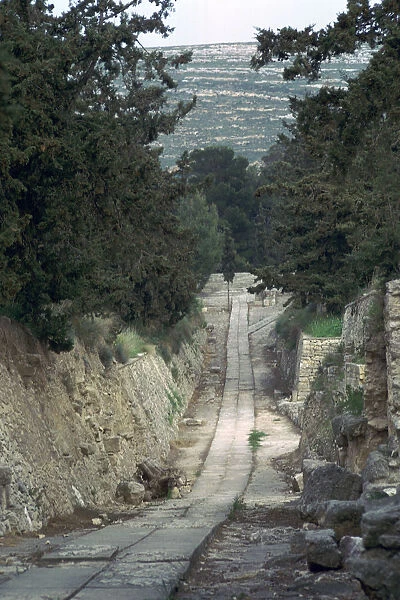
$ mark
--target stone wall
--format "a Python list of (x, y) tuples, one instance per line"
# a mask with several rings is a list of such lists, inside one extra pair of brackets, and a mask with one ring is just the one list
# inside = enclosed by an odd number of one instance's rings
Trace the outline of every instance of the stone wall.
[(302, 333), (299, 338), (297, 350), (297, 361), (292, 399), (295, 401), (304, 401), (310, 392), (314, 381), (326, 357), (337, 352), (341, 342), (341, 338), (315, 338)]
[(364, 387), (365, 375), (366, 368), (365, 364), (361, 364), (350, 362), (345, 362), (344, 368), (345, 384), (345, 388), (349, 387), (356, 390)]
[(394, 446), (399, 450), (400, 438), (400, 280), (388, 282), (385, 303), (385, 323), (386, 345), (386, 353), (388, 377), (388, 398), (387, 407), (388, 429), (389, 438)]
[[(400, 392), (397, 400), (396, 378), (400, 379), (400, 369), (397, 365), (400, 356), (400, 283), (392, 282), (388, 287), (385, 316), (386, 328), (386, 338), (384, 334), (383, 306), (382, 295), (376, 291), (366, 294), (346, 307), (342, 337), (329, 339), (315, 338), (302, 334), (298, 342), (295, 374), (290, 402), (281, 400), (279, 408), (301, 426), (302, 434), (300, 449), (304, 454), (319, 455), (331, 461), (336, 454), (341, 464), (358, 473), (364, 468), (369, 453), (387, 441), (388, 433), (395, 439), (399, 435), (400, 419)], [(362, 390), (364, 407), (362, 416), (337, 420), (341, 410), (340, 406), (348, 400), (348, 389), (357, 391)], [(320, 391), (312, 390), (313, 384), (327, 356), (336, 352), (341, 344), (344, 350), (344, 367), (325, 366)], [(385, 362), (388, 355), (388, 368)], [(283, 368), (288, 368), (285, 362)]]
[(344, 314), (342, 332), (342, 339), (344, 346), (345, 355), (349, 357), (349, 361), (355, 357), (364, 357), (366, 341), (370, 336), (371, 321), (374, 317), (374, 308), (380, 301), (380, 294), (376, 291), (371, 291), (346, 306)]
[[(69, 514), (78, 506), (92, 508), (114, 505), (117, 483), (134, 478), (138, 462), (146, 458), (162, 461), (168, 453), (170, 441), (176, 433), (177, 422), (193, 392), (202, 363), (201, 343), (205, 334), (199, 330), (197, 343), (183, 347), (179, 355), (173, 357), (170, 367), (155, 353), (132, 361), (126, 365), (115, 364), (109, 369), (104, 368), (97, 355), (77, 344), (72, 352), (58, 355), (47, 351), (23, 328), (3, 316), (0, 320), (0, 464), (11, 468), (12, 477), (9, 499), (0, 514), (0, 534), (10, 529), (21, 531), (37, 530), (51, 517)], [(178, 412), (176, 402), (171, 402), (171, 394), (183, 399)]]

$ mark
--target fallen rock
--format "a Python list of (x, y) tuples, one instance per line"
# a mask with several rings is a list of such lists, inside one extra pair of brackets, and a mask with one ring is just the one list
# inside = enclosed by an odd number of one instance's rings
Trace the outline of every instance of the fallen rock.
[(341, 567), (342, 563), (342, 558), (335, 537), (335, 532), (331, 529), (323, 529), (325, 530), (308, 531), (305, 533), (306, 553), (307, 562), (310, 570), (333, 569), (337, 569)]
[(374, 451), (369, 454), (367, 459), (366, 464), (362, 472), (363, 483), (387, 482), (389, 478), (389, 463), (388, 457), (379, 451)]
[(346, 565), (353, 575), (359, 579), (371, 597), (382, 600), (397, 600), (400, 596), (400, 493), (392, 497), (377, 499), (373, 508), (364, 514), (361, 520), (362, 541), (365, 550), (357, 556), (348, 558)]
[(319, 520), (321, 526), (333, 529), (335, 533), (336, 539), (340, 540), (344, 536), (361, 536), (361, 519), (365, 509), (363, 505), (357, 501), (347, 501), (333, 500), (328, 502), (324, 512)]
[(340, 539), (339, 545), (339, 549), (341, 553), (342, 557), (343, 564), (346, 568), (348, 560), (359, 558), (364, 550), (363, 542), (361, 537), (345, 536)]
[(318, 517), (324, 509), (327, 502), (331, 500), (336, 500), (351, 501), (356, 500), (360, 497), (362, 490), (362, 483), (361, 476), (350, 472), (343, 468), (338, 466), (333, 463), (326, 463), (325, 465), (319, 466), (313, 470), (305, 480), (304, 490), (300, 504), (300, 512), (302, 517), (311, 521), (318, 522)]
[(302, 463), (302, 468), (304, 485), (306, 485), (309, 478), (312, 472), (316, 469), (320, 467), (324, 467), (330, 465), (334, 465), (335, 463), (328, 462), (324, 460), (310, 459), (304, 459)]
[[(361, 522), (361, 527), (364, 545), (367, 548), (371, 548), (383, 546), (381, 539), (382, 536), (391, 535), (395, 534), (398, 539), (400, 536), (400, 505), (395, 506), (392, 502), (390, 505), (384, 507), (379, 510), (366, 512), (363, 516)], [(384, 544), (388, 543), (387, 537)]]
[(143, 501), (145, 493), (145, 487), (141, 484), (135, 481), (123, 481), (118, 484), (116, 491), (116, 499), (122, 501), (126, 504), (137, 506)]
[(361, 581), (365, 590), (370, 597), (381, 600), (398, 600), (400, 587), (400, 553), (393, 554), (388, 552), (383, 549), (374, 549), (364, 553), (358, 558), (350, 559), (346, 565), (353, 575)]
[(154, 461), (150, 459), (145, 459), (138, 467), (137, 475), (141, 480), (147, 492), (146, 498), (153, 498), (165, 497), (171, 494), (171, 490), (176, 487), (178, 490), (186, 484), (186, 477), (182, 472), (169, 468), (165, 468), (159, 465)]

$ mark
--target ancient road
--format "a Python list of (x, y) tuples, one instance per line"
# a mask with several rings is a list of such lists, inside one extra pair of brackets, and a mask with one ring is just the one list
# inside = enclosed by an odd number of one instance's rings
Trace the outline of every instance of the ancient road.
[[(289, 499), (287, 487), (282, 478), (271, 466), (271, 457), (296, 448), (298, 440), (293, 428), (283, 419), (278, 418), (268, 407), (264, 396), (266, 372), (262, 360), (252, 363), (249, 347), (249, 316), (246, 286), (249, 282), (239, 277), (235, 281), (227, 344), (226, 376), (219, 416), (212, 442), (201, 473), (189, 494), (183, 499), (169, 500), (149, 508), (139, 516), (120, 524), (108, 526), (68, 541), (43, 556), (40, 562), (20, 575), (0, 584), (0, 597), (4, 600), (65, 600), (69, 599), (84, 600), (117, 598), (121, 600), (166, 600), (218, 525), (225, 520), (237, 498), (244, 497), (246, 503), (256, 505), (261, 501), (264, 506)], [(278, 311), (278, 307), (260, 308), (250, 318), (254, 324), (263, 319), (265, 331), (270, 327)], [(249, 434), (256, 427), (269, 433), (257, 454), (256, 463), (248, 441)], [(261, 341), (263, 329), (254, 334)]]

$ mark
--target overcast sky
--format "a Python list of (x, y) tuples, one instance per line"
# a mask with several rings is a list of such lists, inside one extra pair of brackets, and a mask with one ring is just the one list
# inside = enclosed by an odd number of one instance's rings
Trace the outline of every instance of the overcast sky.
[[(318, 29), (335, 20), (337, 14), (346, 10), (347, 0), (176, 0), (176, 10), (167, 23), (176, 28), (174, 33), (165, 40), (159, 36), (146, 36), (140, 40), (148, 46), (159, 46), (193, 45), (222, 42), (253, 42), (257, 27), (275, 29), (289, 25), (300, 29), (314, 23)], [(68, 7), (68, 0), (52, 0), (57, 10)], [(155, 9), (147, 0), (143, 0), (142, 7), (150, 6), (151, 12)]]

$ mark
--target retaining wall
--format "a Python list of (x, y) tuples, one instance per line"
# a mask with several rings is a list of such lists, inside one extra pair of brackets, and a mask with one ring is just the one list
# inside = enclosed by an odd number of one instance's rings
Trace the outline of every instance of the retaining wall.
[[(69, 514), (77, 507), (95, 508), (114, 504), (117, 484), (121, 481), (134, 478), (137, 464), (147, 457), (160, 462), (167, 456), (171, 439), (175, 436), (180, 413), (184, 411), (196, 385), (202, 362), (201, 346), (206, 333), (200, 329), (195, 344), (184, 346), (168, 367), (157, 353), (144, 356), (126, 365), (115, 364), (109, 369), (105, 369), (97, 354), (89, 352), (77, 343), (72, 352), (58, 355), (48, 351), (23, 328), (3, 316), (0, 320), (0, 464), (11, 468), (10, 500), (0, 513), (0, 534), (12, 529), (18, 531), (38, 530), (50, 517)], [(179, 397), (181, 403), (171, 402), (171, 394)]]

